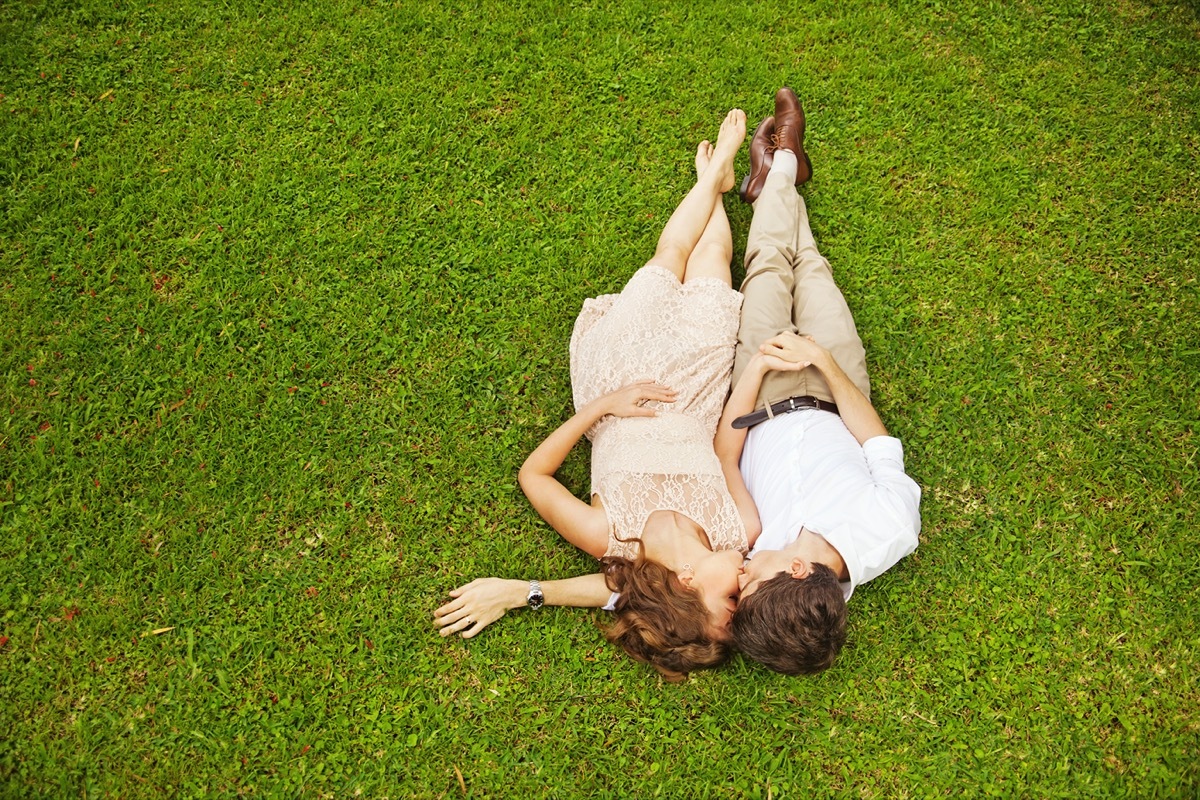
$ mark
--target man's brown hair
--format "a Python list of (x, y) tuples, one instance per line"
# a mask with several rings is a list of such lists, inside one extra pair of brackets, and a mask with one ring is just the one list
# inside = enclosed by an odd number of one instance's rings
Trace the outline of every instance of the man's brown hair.
[(601, 560), (609, 590), (621, 593), (615, 607), (616, 622), (606, 631), (607, 638), (637, 660), (652, 666), (669, 682), (682, 682), (692, 670), (717, 666), (728, 660), (732, 651), (728, 635), (713, 627), (708, 610), (698, 594), (683, 587), (673, 572), (658, 563), (640, 558), (635, 561), (617, 557), (607, 557)]
[(819, 673), (831, 666), (843, 646), (846, 636), (846, 603), (836, 575), (827, 565), (817, 563), (808, 577), (798, 580), (785, 571), (762, 582), (752, 594), (739, 601), (732, 619), (732, 632), (737, 647), (749, 657), (776, 671), (790, 675)]

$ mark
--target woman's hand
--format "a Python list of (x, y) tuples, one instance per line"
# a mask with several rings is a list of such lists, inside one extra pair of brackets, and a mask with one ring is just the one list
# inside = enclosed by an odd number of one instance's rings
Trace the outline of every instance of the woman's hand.
[(643, 380), (628, 385), (601, 398), (605, 413), (621, 417), (655, 417), (657, 413), (655, 409), (645, 407), (645, 403), (652, 401), (664, 403), (674, 403), (676, 398), (676, 391), (651, 380)]
[(458, 634), (463, 638), (472, 638), (490, 624), (503, 616), (509, 609), (519, 607), (525, 603), (529, 585), (529, 581), (484, 578), (473, 581), (450, 592), (451, 600), (434, 611), (435, 623), (442, 637)]
[(822, 369), (823, 359), (829, 356), (828, 351), (818, 345), (813, 337), (784, 332), (760, 344), (760, 354), (764, 357), (766, 366), (771, 369), (780, 370), (799, 370), (815, 364), (818, 369)]

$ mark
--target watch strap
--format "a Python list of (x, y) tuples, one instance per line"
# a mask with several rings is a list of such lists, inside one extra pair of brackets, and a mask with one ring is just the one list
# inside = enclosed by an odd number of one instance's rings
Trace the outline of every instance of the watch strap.
[(534, 579), (529, 581), (529, 591), (527, 597), (527, 604), (530, 609), (535, 610), (539, 610), (544, 604), (544, 594), (538, 580)]

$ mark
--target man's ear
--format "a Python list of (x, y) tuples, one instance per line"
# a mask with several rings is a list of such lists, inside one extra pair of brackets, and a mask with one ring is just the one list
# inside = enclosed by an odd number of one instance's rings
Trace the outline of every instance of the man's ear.
[(811, 574), (812, 570), (811, 564), (805, 560), (798, 557), (793, 559), (789, 567), (789, 571), (792, 578), (797, 579), (805, 579)]

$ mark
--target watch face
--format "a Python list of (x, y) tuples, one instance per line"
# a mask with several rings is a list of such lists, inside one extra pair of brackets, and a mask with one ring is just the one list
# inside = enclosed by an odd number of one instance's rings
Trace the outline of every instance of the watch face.
[(527, 599), (527, 603), (532, 610), (538, 610), (544, 605), (544, 596), (540, 593), (531, 593)]

